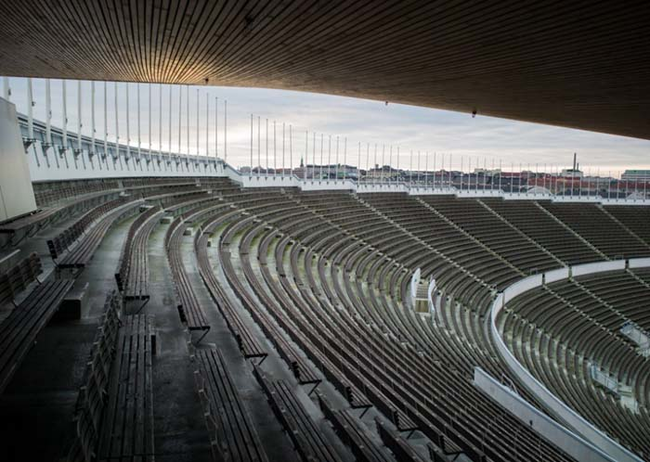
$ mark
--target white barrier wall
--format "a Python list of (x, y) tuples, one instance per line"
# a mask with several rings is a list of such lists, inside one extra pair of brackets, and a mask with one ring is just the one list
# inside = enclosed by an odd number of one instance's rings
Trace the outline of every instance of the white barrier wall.
[(507, 302), (527, 291), (542, 285), (544, 278), (549, 282), (560, 280), (561, 270), (576, 276), (616, 270), (623, 270), (626, 266), (626, 260), (604, 262), (576, 265), (572, 267), (531, 276), (516, 282), (497, 295), (492, 305), (490, 317), (492, 336), (499, 354), (510, 370), (536, 399), (540, 401), (548, 411), (578, 436), (588, 441), (617, 461), (626, 462), (641, 462), (642, 460), (600, 431), (553, 394), (526, 369), (514, 356), (507, 347), (496, 325), (496, 320), (499, 313), (505, 306)]
[(590, 263), (586, 264), (578, 265), (571, 267), (571, 273), (573, 277), (590, 274), (609, 271), (621, 270), (625, 269), (626, 264), (626, 260), (616, 260), (618, 261), (613, 261)]
[(635, 259), (630, 259), (628, 260), (628, 264), (629, 268), (637, 268), (650, 267), (650, 258), (633, 258)]
[(20, 130), (17, 120), (15, 105), (0, 97), (0, 222), (32, 212), (37, 209), (30, 179), (30, 174), (24, 152), (25, 152)]
[(498, 382), (477, 366), (474, 370), (474, 385), (509, 412), (544, 438), (578, 461), (605, 462), (615, 462), (617, 461), (595, 446), (564, 427), (541, 412), (504, 385)]
[(549, 284), (560, 280), (570, 278), (570, 273), (569, 268), (562, 268), (554, 270), (548, 271), (544, 275), (544, 280), (546, 284)]

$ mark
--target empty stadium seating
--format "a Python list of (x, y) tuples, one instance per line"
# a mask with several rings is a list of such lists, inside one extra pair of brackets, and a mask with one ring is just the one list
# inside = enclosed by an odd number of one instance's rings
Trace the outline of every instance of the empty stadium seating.
[[(108, 281), (91, 281), (93, 307), (66, 326), (81, 331), (83, 325), (98, 325), (93, 342), (80, 342), (76, 355), (83, 357), (83, 372), (69, 380), (78, 390), (66, 452), (67, 460), (149, 460), (174, 458), (174, 449), (166, 445), (167, 425), (157, 417), (171, 407), (193, 432), (183, 450), (202, 460), (275, 460), (270, 438), (291, 454), (288, 460), (454, 460), (459, 456), (472, 461), (573, 460), (472, 385), (474, 367), (481, 367), (498, 380), (513, 384), (528, 403), (545, 410), (501, 361), (488, 327), (491, 303), (499, 292), (528, 275), (582, 263), (650, 256), (647, 209), (640, 207), (561, 204), (544, 201), (386, 193), (355, 193), (348, 191), (302, 191), (297, 188), (243, 188), (226, 178), (131, 178), (38, 184), (38, 203), (60, 214), (12, 242), (11, 247), (32, 243), (37, 253), (0, 260), (0, 344), (0, 392), (11, 389), (13, 377), (29, 366), (28, 356), (36, 338), (51, 329), (51, 321), (67, 292), (86, 281), (84, 273), (107, 264)], [(638, 455), (647, 458), (650, 452), (646, 429), (650, 427), (650, 364), (620, 328), (629, 322), (650, 331), (650, 270), (630, 268), (598, 275), (570, 277), (527, 292), (509, 302), (496, 322), (514, 356), (541, 382), (579, 414)], [(640, 408), (633, 412), (590, 378), (592, 363), (632, 389)], [(418, 268), (424, 281), (435, 278), (436, 312), (419, 315), (412, 307), (410, 280)], [(156, 399), (165, 387), (188, 390), (194, 401), (176, 409), (173, 401)], [(159, 368), (158, 362), (173, 354), (175, 370)], [(44, 275), (42, 258), (47, 258), (51, 271)], [(150, 301), (133, 309), (129, 300)]]

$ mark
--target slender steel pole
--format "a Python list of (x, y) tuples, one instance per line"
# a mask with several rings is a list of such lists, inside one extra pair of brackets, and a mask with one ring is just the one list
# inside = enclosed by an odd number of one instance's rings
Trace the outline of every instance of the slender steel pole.
[(424, 186), (426, 190), (428, 187), (428, 161), (429, 153), (427, 152), (425, 152), (425, 163), (424, 182)]
[(91, 152), (94, 156), (96, 148), (95, 144), (96, 140), (96, 129), (95, 106), (95, 81), (91, 81), (91, 126), (92, 124), (91, 130), (91, 134), (92, 138), (91, 143)]
[(268, 117), (266, 120), (266, 130), (265, 143), (266, 163), (266, 172), (265, 170), (266, 177), (268, 177), (269, 171), (269, 130)]
[(178, 111), (179, 117), (179, 123), (178, 128), (179, 132), (178, 147), (177, 155), (181, 153), (182, 143), (182, 106), (183, 108), (182, 101), (182, 86), (179, 86), (179, 113)]
[(67, 104), (66, 85), (66, 81), (62, 79), (62, 95), (63, 117), (63, 150), (67, 150), (68, 145), (67, 144), (67, 125), (68, 121), (67, 114)]
[(359, 184), (361, 177), (361, 142), (358, 142), (358, 153), (357, 172), (357, 186), (359, 186)]
[(274, 177), (277, 177), (277, 137), (276, 122), (274, 119), (273, 124), (273, 155)]
[(33, 87), (32, 78), (28, 78), (28, 137), (31, 143), (34, 139), (34, 133), (33, 112), (34, 104), (33, 91)]
[(391, 182), (392, 178), (392, 150), (393, 148), (391, 144), (389, 147), (389, 160), (388, 164), (389, 168), (389, 175), (387, 181), (389, 183)]
[(385, 144), (382, 145), (381, 158), (381, 163), (380, 180), (380, 184), (383, 184), (384, 182), (384, 176), (385, 156)]
[(227, 162), (227, 146), (228, 148), (227, 141), (227, 113), (228, 103), (226, 99), (224, 102), (224, 161)]
[(375, 142), (374, 149), (374, 160), (373, 164), (374, 170), (374, 174), (373, 183), (375, 183), (377, 182), (377, 178), (376, 177), (377, 171), (376, 170), (378, 166), (377, 161), (377, 149), (378, 147), (376, 143)]
[(52, 146), (51, 123), (52, 119), (51, 96), (51, 82), (49, 78), (46, 81), (46, 139), (47, 147)]
[(249, 178), (253, 179), (252, 178), (253, 168), (253, 143), (254, 133), (253, 124), (254, 116), (255, 115), (251, 114), (250, 121), (250, 165)]
[(312, 165), (312, 182), (315, 178), (316, 160), (316, 134), (317, 133), (313, 132), (312, 147), (312, 156), (313, 160)]
[(127, 163), (130, 158), (130, 141), (131, 143), (130, 134), (130, 113), (129, 90), (130, 86), (128, 82), (124, 85), (126, 85), (126, 155)]
[(346, 179), (347, 167), (347, 137), (345, 137), (344, 140), (344, 145), (343, 164), (343, 181), (344, 183)]
[(324, 136), (321, 132), (320, 149), (320, 157), (319, 176), (319, 180), (322, 180), (323, 176), (323, 167), (324, 159), (323, 155), (324, 149), (323, 151), (324, 143)]
[(196, 129), (196, 153), (197, 157), (199, 156), (200, 152), (199, 153), (200, 139), (200, 89), (197, 89), (196, 92), (197, 97), (196, 100), (196, 121), (195, 125)]
[(289, 163), (290, 165), (289, 167), (290, 179), (293, 175), (293, 170), (292, 149), (292, 126), (293, 125), (289, 124)]
[(81, 80), (77, 80), (77, 123), (78, 121), (77, 128), (77, 150), (79, 155), (81, 155), (82, 145), (82, 137), (81, 133), (82, 129), (82, 87)]
[(215, 97), (215, 158), (218, 158), (218, 97)]
[(257, 135), (258, 133), (257, 142), (258, 164), (258, 179), (261, 174), (261, 119), (258, 115), (257, 122)]
[(366, 164), (365, 183), (367, 184), (369, 180), (368, 175), (369, 177), (370, 165), (370, 145), (371, 144), (367, 143), (366, 156)]
[(335, 157), (335, 163), (336, 161), (335, 170), (335, 181), (338, 181), (339, 165), (339, 138), (338, 134), (336, 138)]
[(169, 117), (169, 128), (168, 133), (169, 137), (168, 152), (168, 162), (172, 161), (171, 160), (172, 146), (172, 118), (173, 106), (172, 87), (173, 86), (169, 85), (169, 107), (168, 111)]
[(331, 135), (328, 135), (328, 160), (327, 177), (327, 181), (329, 182), (331, 175), (331, 146), (332, 144), (331, 139), (332, 141)]
[(209, 158), (209, 138), (210, 122), (209, 118), (210, 110), (209, 106), (210, 104), (210, 99), (209, 94), (206, 98), (206, 137), (205, 135), (206, 145), (205, 143), (206, 149), (205, 156)]
[(399, 168), (399, 146), (397, 146), (397, 176), (395, 179), (395, 181), (401, 180), (402, 178), (402, 172)]
[(282, 125), (282, 165), (281, 163), (282, 172), (281, 177), (284, 178), (285, 170), (285, 122), (283, 122)]

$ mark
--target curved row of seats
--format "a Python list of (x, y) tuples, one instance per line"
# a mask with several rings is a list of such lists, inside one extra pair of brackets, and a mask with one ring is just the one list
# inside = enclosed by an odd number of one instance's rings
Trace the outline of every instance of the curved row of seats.
[[(128, 189), (134, 211), (140, 197), (152, 207), (130, 225), (121, 261), (128, 282), (134, 274), (133, 287), (146, 286), (147, 241), (163, 213), (175, 217), (166, 232), (164, 244), (176, 292), (181, 319), (190, 330), (210, 330), (208, 308), (221, 313), (244, 358), (262, 360), (271, 353), (239, 306), (243, 307), (285, 361), (297, 384), (305, 385), (308, 395), (325, 380), (333, 384), (351, 408), (377, 408), (405, 438), (399, 437), (382, 424), (379, 431), (396, 456), (419, 460), (408, 444), (408, 436), (418, 430), (430, 440), (430, 456), (442, 461), (461, 452), (470, 460), (567, 460), (571, 459), (481, 393), (472, 384), (474, 366), (479, 366), (496, 378), (516, 384), (496, 352), (489, 329), (489, 308), (496, 293), (528, 274), (565, 265), (625, 256), (644, 256), (650, 252), (642, 230), (630, 217), (589, 204), (589, 213), (575, 217), (558, 205), (528, 202), (514, 206), (494, 199), (459, 199), (449, 196), (412, 197), (397, 193), (301, 192), (297, 189), (241, 189), (226, 179), (120, 179), (117, 186)], [(649, 318), (639, 304), (650, 289), (650, 273), (639, 270), (609, 276), (605, 282), (582, 278), (544, 287), (536, 296), (528, 294), (505, 309), (498, 322), (512, 351), (529, 370), (577, 411), (639, 454), (649, 454), (642, 429), (649, 423), (646, 407), (650, 401), (650, 368), (619, 330), (630, 319), (645, 328)], [(234, 396), (225, 361), (215, 350), (201, 350), (197, 372), (205, 379), (196, 385), (206, 399), (207, 426), (214, 429), (213, 449), (220, 435), (215, 425), (235, 425), (242, 429), (242, 441), (231, 441), (230, 450), (245, 453), (246, 439), (256, 442), (258, 458), (265, 458), (240, 398), (226, 399), (235, 413), (228, 418), (217, 417), (219, 396)], [(330, 454), (327, 439), (318, 437), (289, 386), (281, 381), (270, 387), (266, 381), (270, 402), (284, 413), (282, 423), (292, 433), (309, 430), (295, 443), (298, 454)], [(616, 373), (620, 381), (633, 384), (642, 410), (636, 415), (590, 381), (589, 360)], [(434, 276), (439, 304), (434, 317), (422, 317), (411, 309), (410, 288), (412, 274), (419, 268), (424, 280)], [(106, 221), (105, 231), (127, 216), (105, 205), (92, 212), (93, 220), (83, 220), (89, 232)], [(187, 244), (193, 244), (199, 275), (214, 303), (201, 304), (188, 269)], [(601, 217), (612, 237), (588, 229)], [(91, 256), (106, 232), (101, 233), (88, 248)], [(523, 388), (520, 393), (534, 405), (540, 406)], [(539, 218), (543, 231), (529, 224)], [(361, 418), (348, 415), (349, 423)]]
[(162, 212), (158, 206), (151, 206), (144, 212), (131, 224), (123, 245), (118, 266), (118, 271), (115, 275), (117, 285), (125, 300), (148, 300), (150, 297), (148, 289), (149, 275), (147, 246), (150, 235), (160, 220)]
[[(451, 374), (443, 390), (434, 389), (428, 392), (430, 377), (439, 376), (450, 369), (426, 358), (427, 354), (421, 349), (405, 355), (403, 349), (411, 346), (403, 332), (411, 331), (410, 325), (398, 329), (382, 320), (387, 316), (401, 323), (397, 314), (390, 315), (384, 310), (395, 310), (390, 304), (380, 302), (374, 291), (365, 292), (371, 284), (364, 285), (359, 279), (347, 285), (352, 292), (330, 300), (325, 293), (333, 297), (337, 290), (324, 283), (329, 277), (324, 273), (315, 278), (314, 269), (327, 267), (326, 260), (318, 260), (315, 252), (348, 239), (348, 234), (309, 208), (298, 214), (296, 203), (285, 205), (286, 199), (276, 196), (273, 207), (255, 205), (246, 207), (247, 215), (240, 215), (239, 238), (231, 235), (228, 243), (230, 260), (246, 268), (248, 287), (235, 289), (250, 291), (263, 298), (265, 294), (276, 296), (264, 307), (282, 319), (288, 334), (297, 338), (309, 334), (311, 342), (302, 340), (310, 357), (319, 352), (336, 359), (337, 366), (353, 380), (358, 382), (376, 407), (393, 417), (392, 409), (400, 410), (405, 414), (401, 423), (399, 413), (394, 421), (398, 428), (409, 420), (436, 442), (444, 434), (462, 447), (470, 457), (480, 459), (484, 450), (492, 458), (508, 460), (507, 448), (512, 446), (512, 441), (499, 443), (500, 438), (507, 440), (511, 437), (501, 428), (488, 428), (489, 412), (467, 412), (492, 407), (492, 414), (501, 417), (495, 406), (481, 397), (462, 374)], [(368, 274), (372, 281), (384, 269), (375, 264), (377, 256), (373, 251), (359, 252), (347, 244), (350, 253), (358, 256), (349, 274)], [(552, 448), (544, 448), (550, 458), (561, 458)], [(458, 396), (450, 390), (461, 385), (465, 392)], [(510, 417), (504, 416), (505, 420), (515, 428), (519, 425)], [(379, 258), (380, 262), (387, 262), (395, 269), (395, 261)], [(527, 437), (535, 441), (534, 447), (538, 447), (538, 438), (532, 434)], [(276, 250), (279, 241), (285, 246), (283, 251)], [(459, 399), (455, 407), (445, 402)], [(299, 202), (304, 205), (307, 198), (300, 195)], [(257, 257), (257, 264), (251, 264), (253, 255)], [(436, 405), (441, 396), (448, 398)], [(291, 262), (291, 267), (284, 267), (285, 261)], [(530, 452), (525, 458), (536, 459)], [(365, 265), (363, 269), (356, 267), (358, 263)], [(526, 429), (520, 429), (520, 434), (525, 435)], [(463, 394), (468, 392), (474, 401)], [(287, 210), (293, 211), (285, 218)]]
[[(639, 454), (647, 454), (650, 449), (644, 429), (650, 425), (650, 414), (647, 410), (650, 396), (650, 362), (638, 353), (635, 345), (620, 332), (620, 328), (637, 312), (647, 311), (638, 305), (639, 297), (647, 297), (649, 289), (624, 271), (604, 275), (579, 277), (574, 280), (563, 280), (525, 293), (509, 303), (498, 320), (498, 324), (510, 348), (518, 358), (536, 377), (565, 402), (598, 427), (624, 442), (629, 447)], [(589, 368), (592, 363), (621, 382), (631, 386), (640, 407), (637, 414), (622, 406), (617, 398), (597, 387), (590, 376)]]

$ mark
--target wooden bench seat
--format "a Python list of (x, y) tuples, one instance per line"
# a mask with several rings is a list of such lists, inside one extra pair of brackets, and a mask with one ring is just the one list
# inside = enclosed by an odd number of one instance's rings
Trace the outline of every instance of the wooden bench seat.
[(341, 457), (336, 453), (331, 444), (322, 433), (285, 381), (270, 382), (258, 367), (254, 366), (254, 375), (267, 396), (273, 410), (290, 437), (299, 456), (304, 462), (319, 461), (342, 461)]
[(268, 354), (258, 341), (244, 322), (239, 312), (232, 305), (223, 288), (214, 273), (207, 252), (207, 247), (208, 237), (220, 222), (220, 218), (217, 218), (206, 225), (206, 232), (199, 234), (198, 232), (195, 238), (195, 249), (200, 276), (214, 301), (222, 314), (228, 327), (237, 340), (238, 346), (245, 358), (259, 357), (262, 361)]
[[(94, 226), (84, 227), (82, 231), (75, 233), (77, 237), (73, 239), (65, 239), (70, 243), (66, 244), (68, 250), (63, 256), (59, 256), (61, 248), (56, 249), (57, 244), (52, 241), (48, 241), (52, 256), (56, 261), (57, 266), (61, 268), (83, 268), (89, 263), (104, 237), (114, 224), (135, 213), (140, 203), (134, 202), (123, 204), (119, 204), (101, 216)], [(84, 232), (87, 228), (88, 232)]]
[(380, 418), (376, 417), (375, 420), (379, 434), (386, 447), (389, 448), (394, 455), (397, 461), (402, 462), (425, 462), (424, 458), (420, 457), (418, 453), (396, 432), (390, 429), (382, 422)]
[(232, 461), (265, 461), (269, 460), (264, 450), (254, 425), (228, 370), (225, 359), (219, 349), (207, 349), (205, 350), (196, 350), (193, 356), (196, 368), (194, 375), (197, 388), (203, 407), (207, 427), (210, 434), (213, 457), (215, 461), (227, 460)]
[(18, 261), (18, 255), (19, 251), (16, 252), (10, 256), (10, 262), (4, 262), (8, 264), (4, 273), (0, 274), (0, 307), (16, 299), (16, 297), (32, 283), (37, 280), (38, 276), (42, 273), (42, 266), (40, 258), (36, 253), (32, 253), (26, 258)]
[(75, 436), (68, 455), (67, 461), (87, 462), (96, 458), (96, 448), (100, 438), (102, 418), (108, 395), (110, 383), (110, 371), (116, 352), (116, 341), (118, 336), (120, 323), (121, 300), (113, 291), (107, 298), (104, 309), (103, 319), (98, 328), (96, 336), (91, 349), (90, 358), (87, 364), (75, 408)]
[(61, 303), (74, 281), (70, 280), (51, 280), (40, 284), (18, 305), (0, 325), (0, 394), (4, 391), (14, 374), (33, 345), (40, 331), (47, 325), (58, 309)]
[(317, 392), (317, 396), (320, 408), (325, 416), (332, 424), (335, 430), (343, 442), (350, 447), (358, 462), (391, 462), (392, 460), (381, 448), (377, 446), (362, 427), (350, 413), (343, 410), (334, 410), (329, 402), (322, 394)]
[(156, 346), (155, 334), (153, 324), (153, 316), (143, 315), (123, 316), (117, 339), (115, 359), (111, 368), (111, 379), (106, 406), (104, 411), (97, 456), (98, 460), (121, 460), (154, 461), (153, 381), (152, 369)]
[(162, 214), (159, 207), (152, 207), (140, 215), (131, 225), (122, 249), (118, 271), (115, 275), (118, 288), (123, 294), (125, 300), (149, 300), (148, 286), (149, 278), (147, 245), (151, 233), (156, 226)]

